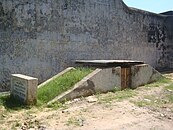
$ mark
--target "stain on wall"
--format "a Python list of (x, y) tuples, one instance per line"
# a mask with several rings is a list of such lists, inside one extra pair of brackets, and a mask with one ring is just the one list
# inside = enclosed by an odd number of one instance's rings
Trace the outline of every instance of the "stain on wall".
[(156, 25), (152, 23), (149, 25), (148, 40), (148, 42), (151, 42), (156, 43), (156, 47), (160, 46), (158, 44), (158, 43), (165, 42), (166, 36), (165, 31), (165, 27), (158, 24), (159, 25)]
[[(164, 15), (155, 14), (147, 12), (129, 8), (120, 0), (14, 0), (0, 0), (0, 91), (9, 90), (9, 86), (10, 74), (15, 73), (20, 73), (32, 76), (38, 78), (40, 83), (54, 75), (65, 68), (72, 65), (74, 60), (83, 59), (122, 59), (141, 60), (152, 65), (152, 66), (161, 68), (165, 67), (172, 67), (173, 65), (171, 56), (173, 47), (171, 38), (172, 34), (169, 28), (173, 27), (170, 21), (170, 18)], [(151, 24), (153, 24), (155, 33), (153, 33), (151, 29)], [(166, 19), (170, 26), (164, 24)], [(155, 39), (153, 35), (157, 35)]]
[(156, 47), (157, 49), (160, 53), (160, 57), (159, 57), (157, 62), (158, 66), (165, 67), (167, 67), (167, 63), (166, 60), (167, 60), (169, 55), (167, 51), (168, 45), (166, 42), (167, 35), (166, 34), (166, 27), (163, 25), (151, 23), (149, 25), (148, 37), (148, 41), (149, 43), (153, 43)]

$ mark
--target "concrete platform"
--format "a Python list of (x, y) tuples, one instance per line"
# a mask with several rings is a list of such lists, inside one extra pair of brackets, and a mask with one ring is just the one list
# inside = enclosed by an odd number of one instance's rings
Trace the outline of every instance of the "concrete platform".
[[(52, 103), (56, 101), (60, 101), (60, 102), (73, 99), (76, 98), (88, 96), (98, 93), (103, 93), (111, 91), (127, 89), (128, 88), (134, 89), (140, 86), (157, 81), (158, 80), (163, 76), (156, 70), (151, 66), (147, 64), (138, 64), (142, 62), (124, 61), (117, 61), (119, 62), (112, 61), (114, 63), (118, 63), (118, 62), (122, 64), (125, 63), (126, 65), (132, 65), (131, 67), (124, 68), (119, 66), (119, 67), (102, 68), (98, 68), (91, 73), (85, 77), (71, 88), (71, 89), (59, 95), (54, 99), (48, 103), (48, 104)], [(99, 63), (103, 62), (103, 64), (107, 62), (101, 61), (99, 61)], [(132, 64), (136, 64), (138, 65), (133, 65)]]

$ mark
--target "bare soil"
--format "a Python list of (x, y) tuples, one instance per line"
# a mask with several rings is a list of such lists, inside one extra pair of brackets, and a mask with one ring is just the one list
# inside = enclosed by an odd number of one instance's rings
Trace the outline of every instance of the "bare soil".
[[(127, 99), (121, 100), (108, 98), (117, 93), (112, 93), (112, 92), (105, 94), (100, 94), (92, 96), (88, 98), (84, 98), (76, 99), (72, 101), (65, 103), (63, 107), (57, 109), (53, 108), (37, 108), (35, 107), (30, 109), (26, 109), (15, 111), (8, 111), (2, 106), (0, 106), (0, 130), (9, 130), (13, 129), (26, 130), (169, 130), (173, 129), (173, 104), (167, 102), (160, 104), (156, 105), (152, 105), (151, 100), (146, 98), (148, 96), (153, 97), (153, 99), (158, 99), (167, 94), (164, 88), (166, 84), (156, 87), (149, 87), (143, 86), (138, 88), (134, 90), (136, 94), (131, 97)], [(140, 103), (140, 101), (144, 101), (149, 102), (150, 105), (139, 106), (137, 103)], [(173, 77), (172, 73), (165, 75), (168, 77)], [(106, 99), (108, 100), (101, 100)]]

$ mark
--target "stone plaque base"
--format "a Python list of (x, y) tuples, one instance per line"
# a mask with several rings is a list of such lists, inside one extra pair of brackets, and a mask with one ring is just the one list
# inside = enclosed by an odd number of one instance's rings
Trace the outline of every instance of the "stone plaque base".
[(28, 76), (20, 74), (12, 74), (11, 77), (11, 96), (18, 99), (22, 102), (27, 105), (32, 105), (36, 104), (37, 98), (37, 90), (38, 80), (39, 79)]

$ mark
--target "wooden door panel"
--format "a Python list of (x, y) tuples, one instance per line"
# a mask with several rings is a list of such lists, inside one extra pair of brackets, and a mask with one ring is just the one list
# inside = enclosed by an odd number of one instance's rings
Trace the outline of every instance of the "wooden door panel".
[(121, 68), (121, 90), (125, 89), (130, 87), (130, 82), (131, 76), (130, 72), (131, 74), (130, 69), (131, 68)]

